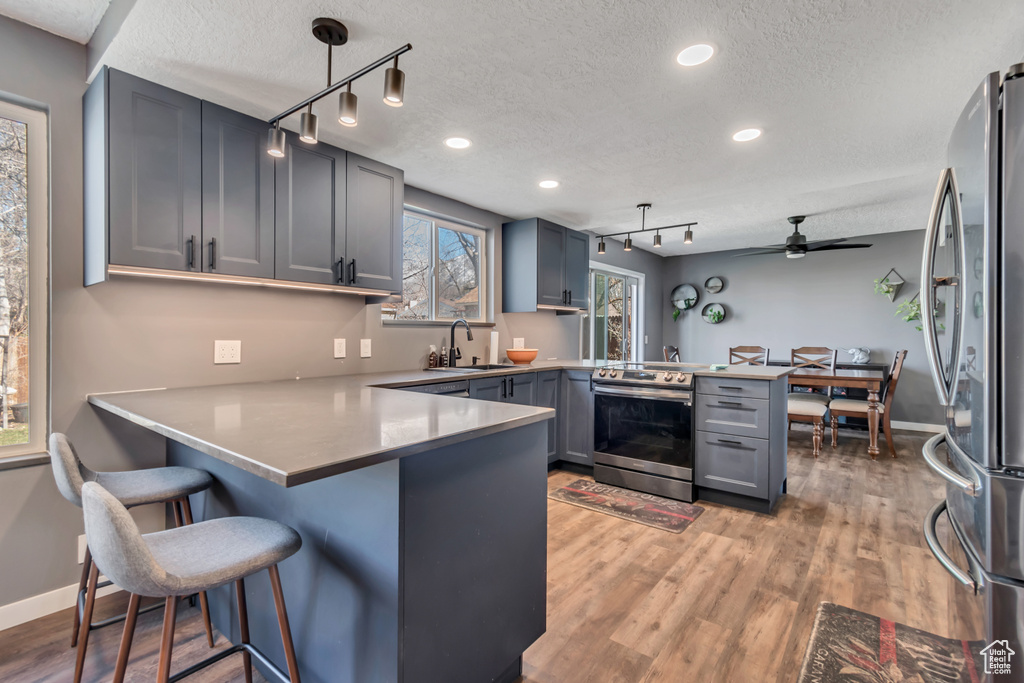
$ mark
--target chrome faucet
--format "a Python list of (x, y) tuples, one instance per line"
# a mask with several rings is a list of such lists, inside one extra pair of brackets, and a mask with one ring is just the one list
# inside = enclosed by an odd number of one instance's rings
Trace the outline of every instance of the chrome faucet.
[(451, 326), (451, 334), (449, 352), (449, 367), (456, 367), (457, 360), (462, 359), (461, 351), (455, 346), (455, 332), (456, 328), (460, 323), (466, 328), (467, 334), (467, 341), (473, 341), (473, 337), (471, 329), (467, 321), (461, 318), (454, 321)]

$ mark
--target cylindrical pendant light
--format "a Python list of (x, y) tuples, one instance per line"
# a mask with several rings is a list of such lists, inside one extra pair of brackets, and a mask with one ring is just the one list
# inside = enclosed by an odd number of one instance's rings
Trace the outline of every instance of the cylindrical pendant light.
[(351, 81), (346, 91), (340, 94), (339, 103), (339, 121), (342, 125), (353, 127), (357, 125), (357, 96), (351, 92)]
[(624, 251), (628, 251), (627, 252), (632, 250), (632, 241), (630, 236), (627, 236), (627, 237), (624, 242)]
[(693, 240), (693, 234), (692, 230), (688, 228), (685, 232), (684, 239), (684, 244), (692, 244)]
[(606, 252), (605, 242), (604, 241), (602, 237), (599, 241), (597, 253), (601, 255), (605, 254)]
[(309, 144), (315, 144), (318, 140), (318, 119), (316, 115), (312, 113), (312, 104), (310, 104), (308, 111), (303, 113), (300, 120), (300, 140)]
[(384, 102), (390, 106), (399, 107), (403, 105), (405, 76), (404, 72), (398, 69), (398, 58), (396, 57), (394, 61), (394, 66), (387, 69), (385, 73)]
[(653, 244), (654, 248), (660, 248), (662, 247), (662, 243), (660, 233), (655, 232), (657, 233), (656, 234), (654, 238), (654, 242)]
[(276, 126), (268, 131), (268, 143), (267, 150), (268, 154), (274, 157), (280, 158), (285, 156), (285, 133), (280, 127), (279, 121)]

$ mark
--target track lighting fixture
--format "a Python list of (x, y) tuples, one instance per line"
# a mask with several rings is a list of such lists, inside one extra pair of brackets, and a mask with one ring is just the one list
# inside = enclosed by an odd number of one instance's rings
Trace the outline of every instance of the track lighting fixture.
[(272, 127), (268, 133), (267, 153), (275, 157), (284, 157), (286, 145), (285, 134), (279, 125), (282, 119), (303, 110), (300, 122), (300, 140), (313, 145), (318, 141), (318, 119), (312, 110), (312, 104), (341, 89), (346, 88), (339, 96), (338, 122), (349, 127), (356, 126), (358, 121), (357, 110), (358, 99), (351, 89), (352, 82), (392, 61), (394, 65), (387, 69), (385, 75), (384, 102), (397, 108), (403, 105), (405, 75), (398, 67), (398, 57), (412, 49), (412, 44), (407, 44), (339, 81), (332, 83), (332, 51), (334, 46), (344, 45), (348, 40), (348, 28), (338, 20), (327, 18), (316, 18), (312, 24), (312, 34), (328, 46), (327, 88), (288, 109), (268, 121)]
[(646, 212), (653, 206), (649, 203), (642, 203), (637, 205), (637, 209), (642, 211), (641, 230), (632, 230), (595, 236), (599, 241), (597, 254), (605, 254), (605, 237), (613, 237), (621, 235), (626, 235), (623, 246), (624, 251), (632, 251), (632, 241), (631, 237), (632, 233), (655, 232), (653, 243), (653, 248), (662, 248), (662, 242), (660, 231), (683, 227), (687, 228), (684, 238), (684, 244), (691, 244), (693, 239), (693, 234), (690, 228), (696, 225), (696, 222), (690, 222), (647, 229), (645, 224)]

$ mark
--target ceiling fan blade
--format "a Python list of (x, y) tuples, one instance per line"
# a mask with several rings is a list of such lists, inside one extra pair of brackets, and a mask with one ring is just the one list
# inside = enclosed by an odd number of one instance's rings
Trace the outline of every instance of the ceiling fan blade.
[(809, 249), (809, 251), (824, 251), (828, 250), (851, 249), (870, 248), (872, 244), (832, 244), (832, 245), (813, 248)]
[(810, 249), (820, 249), (820, 248), (847, 241), (847, 238), (836, 238), (838, 239), (819, 240), (807, 242), (806, 246)]
[(764, 248), (733, 255), (734, 258), (739, 257), (760, 255), (773, 254), (779, 254), (784, 253), (786, 249), (784, 245), (780, 248)]

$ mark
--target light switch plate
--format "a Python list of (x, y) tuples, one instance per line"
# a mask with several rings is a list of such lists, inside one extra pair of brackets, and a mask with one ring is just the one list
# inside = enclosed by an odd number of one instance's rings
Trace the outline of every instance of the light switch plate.
[(342, 338), (335, 338), (334, 341), (334, 359), (341, 359), (346, 357), (346, 339)]
[(214, 364), (237, 364), (241, 362), (241, 340), (215, 340), (215, 345)]
[(525, 338), (513, 338), (513, 349), (520, 349), (525, 348)]
[(360, 358), (367, 358), (371, 357), (371, 339), (360, 339)]

